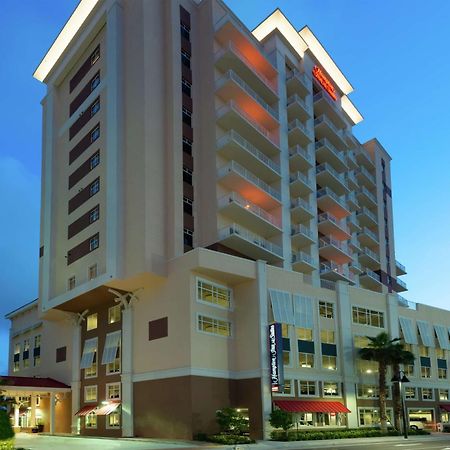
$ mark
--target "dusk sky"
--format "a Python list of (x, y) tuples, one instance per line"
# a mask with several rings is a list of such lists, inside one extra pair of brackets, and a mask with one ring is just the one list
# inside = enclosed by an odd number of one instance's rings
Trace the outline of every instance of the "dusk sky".
[[(450, 252), (450, 89), (449, 82), (450, 2), (445, 0), (420, 1), (416, 0), (227, 0), (226, 2), (248, 27), (253, 28), (278, 6), (297, 29), (308, 24), (356, 90), (349, 96), (366, 119), (353, 129), (361, 143), (375, 136), (392, 156), (392, 177), (396, 251), (397, 259), (406, 266), (408, 274), (404, 278), (410, 290), (403, 295), (409, 300), (450, 309), (450, 291), (444, 282), (449, 271), (447, 257)], [(0, 193), (3, 208), (0, 213), (0, 283), (1, 289), (0, 316), (37, 297), (41, 155), (41, 100), (45, 94), (45, 86), (31, 77), (34, 70), (77, 4), (77, 0), (1, 0), (0, 5), (0, 84), (2, 88), (2, 107), (0, 111)], [(8, 321), (0, 319), (0, 373), (6, 373), (7, 367)]]

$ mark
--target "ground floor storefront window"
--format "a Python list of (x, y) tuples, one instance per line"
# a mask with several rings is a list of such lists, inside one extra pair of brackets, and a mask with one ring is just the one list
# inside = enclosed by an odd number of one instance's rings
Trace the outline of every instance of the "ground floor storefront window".
[[(365, 426), (369, 427), (374, 426), (378, 426), (380, 423), (380, 416), (378, 408), (358, 408), (359, 420), (359, 426)], [(392, 410), (387, 408), (386, 412), (388, 423), (392, 423)]]
[(347, 424), (347, 415), (342, 413), (294, 413), (293, 418), (294, 426), (303, 427), (345, 427)]

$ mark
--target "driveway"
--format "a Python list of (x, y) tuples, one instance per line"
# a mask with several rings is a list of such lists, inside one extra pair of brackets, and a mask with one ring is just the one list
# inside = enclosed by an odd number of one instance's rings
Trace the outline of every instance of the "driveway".
[(16, 436), (16, 448), (24, 448), (28, 450), (153, 450), (160, 449), (164, 450), (169, 449), (179, 450), (184, 449), (192, 449), (196, 446), (189, 442), (164, 440), (139, 440), (115, 439), (78, 437), (47, 436), (43, 435), (19, 433)]

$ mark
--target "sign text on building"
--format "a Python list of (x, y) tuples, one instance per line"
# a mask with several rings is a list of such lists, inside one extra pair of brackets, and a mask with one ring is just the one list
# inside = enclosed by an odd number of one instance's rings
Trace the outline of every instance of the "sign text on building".
[(282, 331), (280, 323), (274, 323), (269, 326), (269, 344), (270, 366), (271, 387), (273, 392), (278, 392), (282, 390), (284, 383), (283, 358), (283, 352)]
[(314, 67), (312, 72), (314, 77), (318, 80), (321, 85), (330, 96), (335, 100), (337, 99), (336, 92), (334, 87), (330, 81), (318, 66), (314, 66)]

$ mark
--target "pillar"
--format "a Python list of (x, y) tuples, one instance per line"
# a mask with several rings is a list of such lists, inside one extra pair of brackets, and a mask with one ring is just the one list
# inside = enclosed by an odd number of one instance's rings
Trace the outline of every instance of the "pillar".
[(55, 433), (55, 406), (56, 400), (55, 393), (51, 392), (50, 394), (49, 419), (50, 427), (49, 431), (51, 435)]
[(134, 435), (133, 402), (133, 320), (133, 312), (131, 300), (122, 312), (122, 347), (121, 351), (122, 361), (121, 387), (122, 403), (122, 437), (131, 437)]
[(31, 411), (30, 424), (31, 427), (35, 427), (36, 425), (36, 395), (31, 395), (30, 400)]
[(80, 369), (81, 347), (81, 320), (75, 316), (73, 321), (72, 342), (72, 376), (71, 385), (72, 397), (71, 420), (72, 420), (71, 429), (72, 434), (78, 434), (78, 417), (74, 415), (80, 408), (80, 392), (81, 388)]
[(18, 404), (19, 398), (17, 397), (15, 398), (14, 409), (14, 427), (18, 428), (19, 426), (19, 418), (20, 414), (19, 403)]

